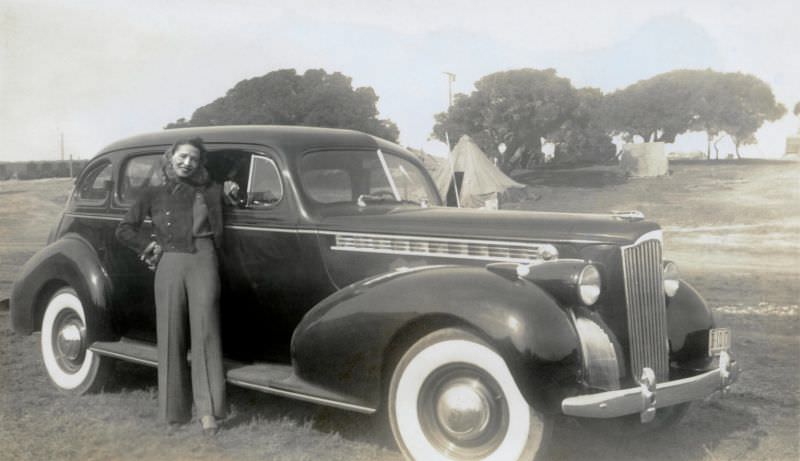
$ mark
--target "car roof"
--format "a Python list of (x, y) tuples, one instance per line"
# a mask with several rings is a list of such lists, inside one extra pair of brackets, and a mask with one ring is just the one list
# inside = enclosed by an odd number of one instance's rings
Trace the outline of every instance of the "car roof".
[(106, 154), (125, 149), (162, 146), (168, 146), (178, 140), (196, 137), (201, 137), (205, 144), (211, 145), (216, 143), (237, 144), (235, 143), (266, 145), (288, 154), (305, 152), (319, 148), (344, 148), (359, 147), (404, 149), (393, 143), (358, 131), (342, 129), (295, 126), (242, 125), (238, 126), (222, 126), (170, 129), (137, 135), (117, 141), (105, 147), (99, 155)]

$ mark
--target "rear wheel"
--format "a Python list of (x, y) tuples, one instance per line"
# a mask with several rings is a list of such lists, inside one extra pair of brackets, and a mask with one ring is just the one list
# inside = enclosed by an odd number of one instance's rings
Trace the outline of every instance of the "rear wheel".
[(107, 381), (112, 366), (111, 359), (99, 356), (88, 349), (86, 314), (82, 302), (73, 288), (63, 288), (56, 292), (49, 300), (44, 313), (41, 331), (41, 352), (45, 368), (51, 380), (59, 389), (75, 394), (83, 394), (100, 390)]
[(520, 392), (503, 359), (487, 344), (472, 334), (456, 329), (445, 329), (427, 335), (412, 345), (400, 360), (394, 371), (389, 388), (388, 411), (392, 431), (399, 447), (407, 457), (417, 460), (504, 460), (531, 459), (544, 448), (551, 431), (550, 420), (530, 407)]

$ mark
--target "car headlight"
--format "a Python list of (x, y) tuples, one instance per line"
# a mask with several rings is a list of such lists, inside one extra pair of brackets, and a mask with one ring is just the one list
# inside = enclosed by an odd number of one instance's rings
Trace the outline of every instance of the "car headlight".
[(663, 279), (664, 291), (667, 297), (673, 297), (677, 292), (680, 286), (679, 272), (676, 263), (669, 261), (665, 261), (663, 267)]
[(578, 296), (582, 303), (587, 306), (593, 305), (598, 299), (600, 295), (602, 286), (600, 274), (597, 268), (593, 265), (589, 264), (584, 267), (579, 274), (577, 287), (578, 291)]

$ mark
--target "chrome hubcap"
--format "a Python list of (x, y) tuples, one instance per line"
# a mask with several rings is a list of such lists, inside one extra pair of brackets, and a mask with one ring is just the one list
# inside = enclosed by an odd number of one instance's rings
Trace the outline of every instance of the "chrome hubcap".
[(52, 340), (53, 348), (53, 352), (58, 363), (61, 368), (69, 373), (73, 373), (79, 370), (83, 363), (86, 352), (86, 332), (84, 324), (76, 312), (68, 309), (59, 314), (55, 321)]
[(417, 405), (419, 422), (427, 439), (437, 450), (446, 455), (466, 459), (482, 459), (494, 451), (504, 439), (509, 425), (509, 408), (503, 392), (496, 380), (483, 370), (468, 364), (454, 363), (440, 368), (429, 375), (421, 386)]
[(59, 331), (57, 339), (57, 346), (61, 355), (68, 360), (73, 360), (77, 359), (81, 351), (83, 342), (80, 327), (72, 322), (66, 325)]
[(472, 440), (482, 435), (488, 426), (491, 414), (490, 397), (486, 388), (477, 379), (464, 378), (451, 381), (441, 393), (436, 404), (436, 418), (446, 435), (454, 439), (463, 441)]

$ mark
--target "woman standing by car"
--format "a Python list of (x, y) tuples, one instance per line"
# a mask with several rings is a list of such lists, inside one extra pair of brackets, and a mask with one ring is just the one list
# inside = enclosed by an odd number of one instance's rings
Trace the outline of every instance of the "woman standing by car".
[[(192, 395), (204, 433), (212, 436), (218, 429), (217, 421), (226, 414), (225, 385), (221, 346), (219, 316), (220, 285), (217, 252), (223, 233), (222, 210), (222, 187), (211, 181), (205, 168), (206, 150), (200, 138), (178, 140), (165, 154), (163, 184), (149, 188), (139, 197), (117, 228), (116, 235), (124, 244), (138, 252), (142, 261), (155, 271), (155, 288), (158, 358), (159, 417), (167, 423), (184, 423), (191, 419)], [(155, 240), (139, 231), (146, 216), (151, 217), (155, 233)], [(187, 360), (187, 335), (191, 345), (191, 380)]]

